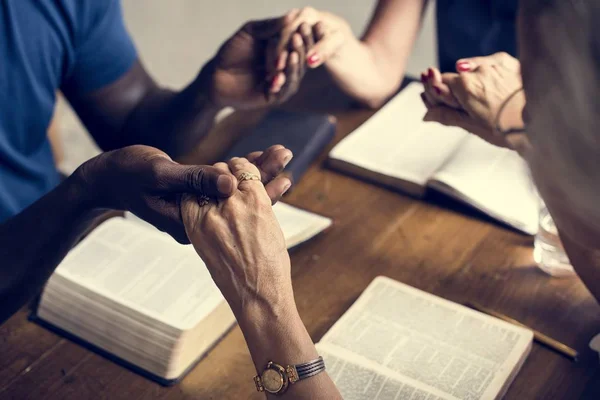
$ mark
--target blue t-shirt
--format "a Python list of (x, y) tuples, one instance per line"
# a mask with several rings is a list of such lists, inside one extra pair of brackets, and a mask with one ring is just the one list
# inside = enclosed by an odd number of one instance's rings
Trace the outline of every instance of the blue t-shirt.
[(484, 56), (503, 51), (515, 56), (517, 52), (516, 43), (516, 18), (518, 6), (518, 0), (438, 0), (436, 4), (437, 10), (438, 44), (439, 65), (443, 72), (456, 72), (455, 65), (457, 60), (465, 57)]
[(76, 95), (91, 92), (115, 81), (130, 69), (137, 57), (135, 48), (124, 26), (119, 0), (1, 0), (0, 5), (0, 222), (18, 213), (56, 186), (59, 181), (47, 135), (47, 129), (53, 112), (57, 90)]

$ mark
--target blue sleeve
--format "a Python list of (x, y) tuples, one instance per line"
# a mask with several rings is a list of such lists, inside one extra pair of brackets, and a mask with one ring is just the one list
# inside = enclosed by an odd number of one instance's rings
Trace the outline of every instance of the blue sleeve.
[(114, 82), (124, 75), (133, 65), (137, 58), (137, 52), (124, 23), (120, 0), (79, 0), (78, 6), (75, 17), (74, 48), (74, 62), (64, 85), (63, 89), (74, 94), (84, 94), (101, 88)]

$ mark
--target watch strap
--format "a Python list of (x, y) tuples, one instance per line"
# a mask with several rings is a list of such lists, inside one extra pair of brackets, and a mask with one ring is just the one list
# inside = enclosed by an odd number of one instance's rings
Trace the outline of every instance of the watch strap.
[(294, 365), (287, 365), (286, 370), (290, 383), (295, 383), (299, 381), (316, 375), (322, 372), (326, 369), (324, 361), (322, 357), (319, 357), (318, 359), (305, 363)]

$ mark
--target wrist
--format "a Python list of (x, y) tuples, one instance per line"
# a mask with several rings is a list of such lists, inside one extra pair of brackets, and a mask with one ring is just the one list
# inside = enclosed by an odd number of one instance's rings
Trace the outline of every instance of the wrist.
[(268, 361), (274, 361), (282, 365), (296, 364), (309, 361), (317, 358), (317, 353), (314, 345), (300, 317), (293, 297), (291, 302), (280, 303), (275, 306), (271, 304), (256, 303), (246, 306), (238, 317), (238, 322), (246, 341), (258, 372), (262, 370)]
[(80, 172), (77, 170), (60, 185), (63, 187), (66, 203), (70, 205), (71, 210), (76, 214), (83, 216), (94, 216), (96, 212), (100, 210), (101, 207), (97, 204), (97, 200), (95, 195), (89, 184), (84, 180)]

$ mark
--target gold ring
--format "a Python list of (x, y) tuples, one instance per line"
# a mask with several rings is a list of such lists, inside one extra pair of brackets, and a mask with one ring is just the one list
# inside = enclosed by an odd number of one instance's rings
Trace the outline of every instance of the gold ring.
[(238, 180), (239, 182), (248, 181), (254, 180), (259, 181), (261, 180), (260, 177), (252, 173), (248, 172), (243, 172), (239, 175)]

